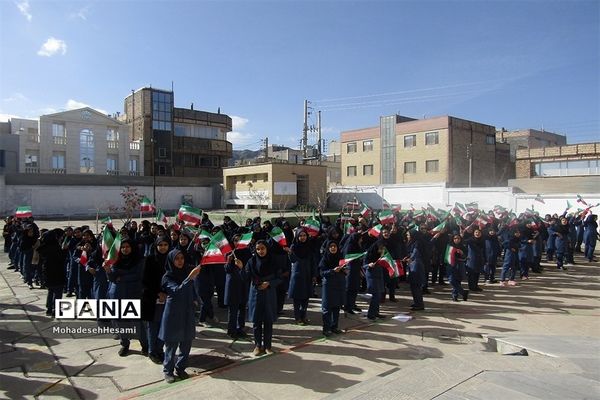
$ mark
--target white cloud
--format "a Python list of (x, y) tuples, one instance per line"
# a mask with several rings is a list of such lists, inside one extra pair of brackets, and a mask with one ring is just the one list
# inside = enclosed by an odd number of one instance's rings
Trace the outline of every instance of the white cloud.
[(30, 5), (28, 0), (23, 0), (18, 2), (17, 1), (16, 5), (21, 13), (25, 16), (28, 21), (32, 21), (32, 16), (30, 12)]
[(21, 93), (17, 92), (6, 98), (2, 99), (2, 101), (7, 102), (27, 101), (29, 100), (26, 96)]
[(67, 48), (65, 41), (51, 37), (50, 36), (37, 53), (38, 55), (43, 56), (50, 57), (58, 53), (62, 54), (62, 55), (66, 54)]
[(10, 119), (15, 118), (22, 118), (22, 117), (15, 115), (10, 114), (0, 113), (0, 122), (6, 122)]
[(258, 148), (259, 146), (258, 140), (256, 138), (253, 134), (236, 131), (232, 131), (227, 133), (227, 140), (232, 143), (234, 150), (238, 150), (245, 147), (253, 147), (247, 145), (255, 145), (254, 147)]
[(103, 114), (108, 114), (105, 110), (99, 109), (91, 106), (87, 104), (76, 100), (70, 99), (69, 99), (66, 104), (64, 108), (67, 110), (71, 110), (83, 108), (88, 107), (93, 109)]
[(249, 120), (245, 118), (238, 116), (231, 115), (232, 123), (232, 127), (233, 131), (239, 131), (244, 129), (247, 124)]
[(86, 6), (80, 9), (76, 12), (70, 14), (69, 17), (73, 19), (74, 18), (78, 18), (82, 20), (87, 21), (87, 17), (89, 14), (89, 10), (90, 12), (91, 5), (86, 5)]

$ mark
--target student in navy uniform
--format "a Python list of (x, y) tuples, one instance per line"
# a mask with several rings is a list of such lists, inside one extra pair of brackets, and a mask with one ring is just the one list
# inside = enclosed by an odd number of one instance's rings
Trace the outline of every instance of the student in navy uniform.
[(585, 219), (583, 225), (585, 230), (584, 234), (585, 258), (590, 262), (596, 261), (594, 256), (594, 252), (598, 237), (598, 230), (597, 215), (593, 214), (589, 214)]
[(521, 243), (521, 232), (516, 228), (512, 230), (512, 236), (503, 242), (504, 253), (504, 257), (501, 275), (500, 278), (500, 285), (504, 286), (508, 285), (512, 286), (516, 286), (515, 276), (518, 263), (518, 253)]
[(468, 251), (466, 267), (467, 269), (469, 291), (480, 292), (484, 290), (478, 285), (481, 271), (485, 263), (485, 243), (483, 239), (481, 230), (477, 227), (473, 232), (473, 236), (463, 241), (467, 247)]
[(496, 273), (496, 264), (501, 251), (501, 246), (495, 229), (492, 227), (487, 230), (487, 234), (485, 238), (485, 268), (484, 266), (485, 280), (489, 283), (496, 283), (495, 277)]
[(423, 298), (423, 293), (422, 289), (426, 279), (425, 269), (424, 268), (419, 247), (419, 242), (415, 236), (414, 231), (409, 231), (406, 233), (407, 243), (407, 257), (403, 260), (407, 267), (408, 277), (407, 279), (410, 285), (411, 292), (413, 299), (413, 303), (411, 306), (411, 310), (415, 311), (424, 310), (425, 308)]
[(46, 286), (48, 291), (46, 305), (46, 316), (54, 316), (54, 308), (55, 300), (61, 299), (63, 294), (63, 289), (65, 284), (66, 274), (64, 266), (67, 250), (63, 250), (59, 242), (62, 237), (63, 231), (59, 229), (55, 229), (47, 232), (42, 236), (38, 250), (40, 255), (40, 259), (46, 280)]
[(554, 260), (554, 256), (556, 252), (556, 238), (555, 231), (557, 223), (557, 220), (553, 218), (550, 218), (548, 223), (547, 230), (547, 235), (548, 235), (546, 243), (546, 261), (550, 262)]
[(568, 236), (569, 230), (568, 222), (567, 218), (563, 216), (560, 220), (555, 229), (554, 233), (556, 245), (556, 253), (557, 269), (561, 269), (565, 270), (567, 269), (564, 265), (564, 258), (570, 244)]
[(250, 282), (250, 286), (248, 304), (248, 320), (252, 321), (254, 334), (255, 348), (253, 353), (256, 357), (265, 354), (272, 354), (272, 342), (273, 324), (277, 319), (277, 303), (276, 290), (281, 281), (280, 272), (275, 258), (271, 255), (268, 243), (263, 240), (257, 240), (255, 247), (255, 254), (248, 260), (247, 269)]
[(68, 261), (69, 263), (67, 275), (67, 293), (66, 297), (71, 297), (76, 296), (74, 292), (78, 290), (77, 286), (78, 280), (79, 269), (79, 265), (75, 258), (76, 256), (77, 247), (80, 242), (82, 238), (82, 229), (78, 227), (73, 230), (73, 235), (66, 244), (69, 253), (68, 256)]
[[(78, 245), (75, 253), (77, 264), (79, 271), (77, 275), (78, 277), (77, 283), (78, 283), (78, 292), (77, 299), (89, 299), (93, 298), (92, 292), (94, 276), (90, 271), (87, 263), (92, 257), (92, 252), (97, 248), (97, 243), (94, 235), (91, 230), (87, 229), (82, 234), (82, 239)], [(86, 252), (87, 261), (85, 265), (80, 262), (84, 251)]]
[(148, 341), (148, 349), (149, 359), (156, 364), (160, 364), (164, 361), (163, 342), (158, 336), (160, 328), (167, 295), (162, 288), (162, 279), (166, 271), (166, 262), (169, 251), (169, 240), (165, 237), (158, 237), (155, 241), (153, 246), (148, 250), (149, 255), (145, 257), (142, 276), (141, 320), (145, 321), (145, 327), (147, 331)]
[[(365, 275), (367, 287), (367, 293), (371, 294), (367, 316), (369, 320), (374, 321), (378, 318), (386, 318), (380, 312), (380, 306), (381, 300), (385, 292), (384, 274), (385, 272), (383, 267), (376, 262), (379, 260), (384, 253), (385, 247), (382, 242), (376, 240), (369, 248), (366, 255), (364, 256), (363, 269)], [(388, 228), (382, 228), (382, 230)]]
[[(215, 279), (214, 268), (224, 268), (222, 264), (210, 264), (203, 267), (200, 271), (198, 277), (194, 282), (194, 285), (201, 300), (199, 318), (199, 322), (202, 324), (206, 323), (207, 319), (215, 320), (214, 309), (212, 302), (215, 290)], [(210, 239), (206, 238), (202, 242), (204, 250), (209, 247)]]
[[(224, 303), (229, 308), (228, 319), (227, 333), (231, 338), (236, 339), (240, 337), (246, 337), (245, 327), (246, 311), (248, 301), (249, 283), (247, 272), (245, 268), (248, 261), (252, 255), (248, 247), (241, 249), (236, 249), (229, 254), (225, 268), (226, 276), (224, 292)], [(240, 234), (235, 234), (232, 243), (234, 250), (240, 239)]]
[(323, 324), (323, 334), (327, 336), (344, 333), (339, 328), (339, 315), (341, 307), (345, 301), (345, 279), (344, 266), (339, 265), (341, 255), (336, 241), (331, 240), (326, 243), (326, 253), (323, 255), (319, 264), (319, 269), (322, 280), (322, 304), (321, 304)]
[(469, 291), (463, 289), (461, 282), (466, 275), (466, 269), (465, 265), (467, 250), (462, 241), (462, 237), (458, 234), (454, 234), (451, 241), (446, 245), (451, 248), (450, 250), (454, 249), (454, 258), (451, 260), (445, 260), (450, 262), (446, 264), (446, 270), (448, 274), (448, 279), (452, 287), (452, 297), (453, 301), (458, 301), (458, 297), (461, 296), (465, 302), (468, 300), (468, 295)]
[[(346, 266), (346, 298), (344, 308), (346, 314), (354, 314), (363, 311), (356, 305), (356, 301), (361, 282), (361, 273), (363, 257), (361, 257), (349, 262)], [(349, 234), (342, 249), (342, 258), (344, 258), (350, 254), (362, 253), (362, 234), (357, 232)]]
[(317, 263), (313, 256), (313, 250), (310, 244), (311, 240), (306, 230), (301, 229), (296, 232), (296, 235), (290, 248), (289, 257), (292, 265), (291, 267), (290, 282), (288, 291), (289, 298), (293, 300), (294, 314), (295, 324), (304, 325), (308, 324), (307, 314), (308, 304), (313, 291), (313, 285), (316, 281), (317, 271)]
[[(164, 342), (165, 352), (163, 366), (165, 381), (172, 384), (175, 380), (174, 370), (180, 379), (185, 379), (190, 376), (185, 372), (193, 340), (195, 336), (195, 304), (197, 300), (197, 295), (192, 281), (196, 278), (200, 271), (200, 266), (193, 268), (185, 263), (185, 257), (180, 250), (174, 249), (168, 253), (165, 267), (166, 272), (162, 279), (162, 290), (167, 296), (158, 338)], [(175, 355), (178, 347), (180, 353)]]
[[(112, 266), (105, 263), (104, 268), (110, 282), (108, 292), (108, 298), (117, 300), (124, 299), (141, 299), (141, 293), (142, 287), (141, 283), (142, 263), (137, 251), (138, 250), (133, 241), (126, 239), (121, 242), (120, 247), (120, 253), (118, 259)], [(141, 320), (116, 320), (115, 323), (118, 328), (130, 328), (135, 325), (142, 349), (142, 355), (147, 356), (147, 337), (146, 332), (142, 325)], [(119, 335), (121, 347), (118, 352), (119, 356), (125, 356), (129, 355), (130, 337), (126, 332)]]

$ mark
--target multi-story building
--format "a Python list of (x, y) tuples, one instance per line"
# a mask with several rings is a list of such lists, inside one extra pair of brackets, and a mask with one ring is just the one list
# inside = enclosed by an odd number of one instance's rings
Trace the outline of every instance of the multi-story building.
[(137, 140), (143, 140), (144, 146), (146, 175), (202, 178), (203, 183), (214, 183), (222, 181), (222, 172), (232, 155), (232, 144), (227, 141), (227, 133), (231, 131), (233, 121), (225, 114), (194, 110), (193, 105), (188, 109), (174, 107), (174, 91), (144, 87), (125, 97), (123, 121), (132, 126), (132, 137)]
[(534, 149), (548, 147), (563, 146), (567, 144), (567, 140), (566, 136), (542, 130), (527, 129), (508, 131), (503, 128), (496, 132), (496, 141), (502, 143), (508, 143), (510, 146), (510, 150), (511, 160), (514, 162), (516, 158), (516, 151), (522, 149)]
[(323, 166), (278, 162), (232, 167), (223, 170), (224, 190), (224, 206), (229, 207), (252, 207), (285, 209), (292, 208), (298, 205), (325, 204), (327, 195), (326, 174), (327, 167)]
[(341, 161), (341, 150), (340, 141), (333, 140), (328, 143), (327, 148), (327, 154), (321, 164), (327, 166), (327, 182), (328, 188), (334, 187), (342, 184)]
[(365, 185), (444, 182), (450, 187), (483, 186), (496, 186), (505, 185), (512, 172), (509, 154), (509, 145), (496, 142), (496, 132), (493, 126), (449, 116), (444, 116), (417, 120), (401, 116), (396, 115), (381, 117), (379, 126), (356, 130), (341, 132), (342, 182), (344, 186)]
[[(101, 175), (131, 175), (136, 176), (142, 174), (143, 152), (139, 141), (130, 141), (129, 127), (118, 120), (85, 106), (84, 108), (40, 116), (39, 120), (12, 118), (8, 124), (8, 133), (15, 143), (3, 152), (16, 152), (11, 158), (17, 167), (6, 171), (10, 173), (39, 174), (65, 174), (74, 175), (78, 174)], [(8, 143), (9, 136), (2, 141)]]

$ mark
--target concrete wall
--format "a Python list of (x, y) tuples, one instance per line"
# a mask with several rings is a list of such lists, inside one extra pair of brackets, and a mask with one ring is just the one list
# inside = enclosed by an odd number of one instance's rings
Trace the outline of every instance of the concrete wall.
[[(112, 207), (121, 207), (123, 203), (120, 194), (123, 190), (123, 186), (104, 186), (100, 187), (92, 186), (42, 185), (5, 185), (5, 177), (0, 174), (0, 215), (12, 214), (17, 206), (31, 204), (34, 216), (54, 216), (95, 215), (97, 209), (104, 214)], [(177, 210), (182, 203), (182, 196), (192, 196), (193, 206), (204, 209), (213, 207), (213, 192), (216, 188), (203, 186), (178, 187), (174, 186), (168, 187), (156, 186), (156, 204), (164, 210)], [(138, 193), (152, 199), (153, 193), (152, 186), (136, 186)]]

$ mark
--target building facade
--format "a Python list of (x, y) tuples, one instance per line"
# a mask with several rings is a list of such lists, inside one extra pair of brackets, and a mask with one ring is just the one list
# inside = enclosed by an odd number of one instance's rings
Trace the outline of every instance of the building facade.
[(495, 130), (493, 126), (449, 116), (444, 116), (419, 120), (396, 115), (380, 117), (380, 126), (356, 130), (341, 132), (342, 184), (346, 186), (360, 186), (367, 185), (444, 182), (451, 187), (482, 186), (503, 186), (511, 176), (509, 145), (496, 142)]
[(534, 149), (548, 147), (564, 146), (567, 144), (567, 140), (566, 136), (542, 130), (527, 129), (508, 131), (503, 128), (496, 132), (496, 140), (501, 143), (508, 143), (510, 146), (510, 152), (512, 162), (516, 161), (516, 151), (522, 149)]
[(232, 128), (232, 119), (225, 114), (194, 110), (193, 105), (188, 109), (174, 107), (174, 92), (170, 91), (146, 87), (135, 91), (125, 98), (124, 105), (125, 114), (122, 119), (131, 126), (133, 138), (144, 142), (144, 153), (148, 155), (145, 160), (145, 175), (168, 176), (201, 178), (204, 183), (221, 183), (223, 167), (227, 166), (229, 160), (232, 156), (232, 145), (227, 140), (227, 134)]
[(553, 147), (547, 147), (532, 149), (521, 149), (516, 151), (516, 175), (517, 179), (530, 178), (541, 178), (564, 177), (600, 175), (600, 143), (587, 143)]
[[(130, 141), (129, 127), (124, 123), (90, 108), (84, 108), (40, 116), (39, 120), (12, 118), (9, 122), (9, 134), (19, 145), (4, 149), (5, 153), (16, 152), (10, 159), (10, 165), (16, 160), (16, 168), (6, 171), (7, 173), (38, 174), (130, 175), (135, 176), (143, 174), (143, 150), (139, 141)], [(2, 141), (9, 143), (8, 137)]]
[(223, 172), (224, 190), (224, 207), (242, 208), (255, 207), (274, 209), (287, 209), (302, 205), (322, 203), (326, 200), (327, 193), (326, 174), (328, 169), (324, 166), (295, 164), (291, 163), (266, 163), (253, 165), (225, 168)]

